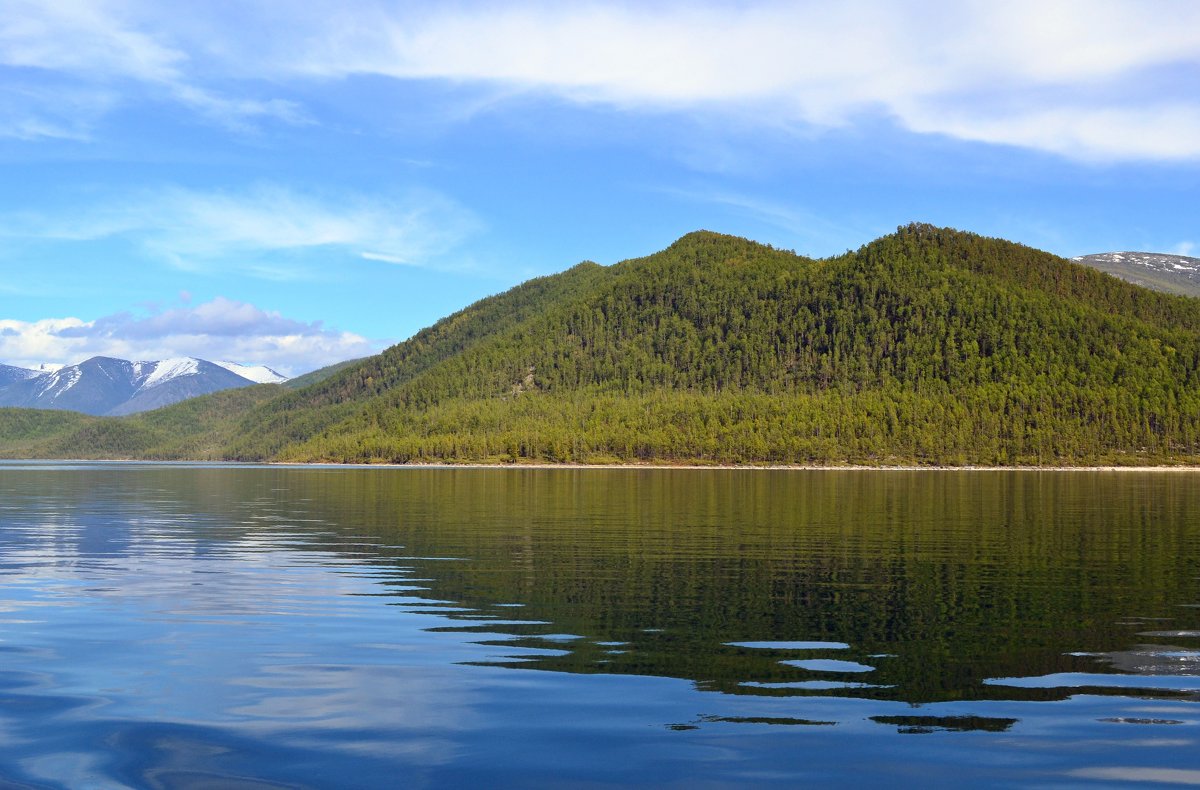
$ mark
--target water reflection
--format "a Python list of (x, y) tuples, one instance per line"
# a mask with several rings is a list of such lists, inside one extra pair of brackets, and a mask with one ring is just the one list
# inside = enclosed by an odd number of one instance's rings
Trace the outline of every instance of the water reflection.
[[(1098, 745), (1115, 737), (1156, 770), (1176, 770), (1194, 749), (1200, 682), (1200, 610), (1196, 603), (1200, 492), (1188, 476), (1024, 473), (864, 473), (322, 469), (0, 464), (0, 780), (77, 786), (93, 780), (157, 786), (275, 782), (288, 786), (431, 784), (643, 783), (792, 784), (799, 775), (835, 784), (880, 777), (917, 784), (962, 778), (953, 768), (975, 749), (978, 780), (1031, 783), (1058, 773), (1104, 782), (1107, 775), (1076, 772)], [(947, 749), (909, 753), (910, 734), (957, 738)], [(1151, 726), (1170, 723), (1174, 740), (1132, 738)], [(962, 741), (963, 736), (999, 734), (1014, 738)]]

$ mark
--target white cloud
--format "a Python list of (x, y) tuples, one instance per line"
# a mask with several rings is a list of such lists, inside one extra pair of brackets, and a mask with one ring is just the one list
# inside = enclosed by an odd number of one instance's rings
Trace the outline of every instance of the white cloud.
[(411, 261), (392, 254), (369, 252), (361, 252), (360, 257), (366, 260), (378, 261), (400, 265), (412, 265)]
[(184, 356), (267, 365), (287, 375), (304, 372), (331, 363), (374, 353), (378, 350), (369, 340), (353, 333), (324, 328), (321, 322), (302, 322), (247, 304), (220, 297), (195, 306), (186, 305), (145, 315), (120, 313), (89, 321), (73, 317), (44, 319), (30, 322), (0, 319), (0, 360), (17, 366), (34, 367), (42, 363), (72, 364), (97, 355), (137, 360), (152, 360)]
[(1184, 256), (1191, 256), (1198, 251), (1196, 243), (1189, 241), (1182, 241), (1169, 250), (1173, 254)]
[(122, 237), (135, 241), (152, 256), (186, 270), (240, 267), (243, 272), (268, 279), (289, 279), (296, 270), (255, 259), (260, 255), (320, 248), (344, 248), (351, 257), (421, 266), (437, 265), (438, 259), (478, 226), (471, 212), (448, 199), (430, 192), (412, 192), (404, 196), (317, 195), (277, 186), (261, 186), (247, 190), (223, 192), (171, 188), (106, 199), (102, 204), (74, 209), (52, 219), (27, 212), (0, 218), (0, 237), (77, 241)]
[(78, 361), (64, 356), (64, 350), (71, 345), (58, 336), (59, 331), (74, 329), (84, 326), (85, 322), (76, 318), (51, 318), (33, 322), (24, 322), (12, 320), (0, 320), (0, 361), (22, 367), (36, 368), (41, 363), (61, 364)]
[(914, 131), (944, 134), (963, 139), (1033, 148), (1085, 161), (1104, 162), (1132, 157), (1165, 160), (1200, 158), (1200, 104), (1194, 105), (1169, 105), (1114, 108), (1051, 107), (1006, 114), (987, 112), (967, 113), (950, 108), (924, 108), (910, 112), (906, 120)]
[[(332, 79), (358, 74), (487, 84), (554, 94), (568, 101), (656, 111), (704, 109), (824, 126), (848, 125), (863, 114), (884, 113), (914, 131), (1029, 147), (1092, 160), (1200, 158), (1200, 135), (1195, 134), (1200, 99), (1190, 87), (1200, 66), (1200, 5), (1193, 2), (1120, 2), (1113, 0), (1015, 0), (1008, 3), (859, 0), (845, 3), (769, 3), (698, 7), (693, 4), (558, 4), (442, 5), (424, 14), (357, 9), (323, 24), (329, 35), (310, 37), (291, 59), (259, 63), (258, 67)], [(1138, 83), (1149, 73), (1166, 67), (1192, 70), (1176, 93), (1146, 95)]]
[[(82, 85), (136, 84), (236, 129), (267, 117), (307, 123), (307, 110), (288, 100), (247, 95), (254, 88), (303, 90), (310, 83), (362, 75), (486, 87), (492, 94), (484, 106), (501, 106), (513, 96), (550, 95), (567, 102), (633, 111), (710, 113), (766, 123), (839, 127), (882, 115), (913, 131), (1031, 148), (1094, 161), (1200, 159), (1195, 83), (1200, 79), (1200, 4), (1190, 0), (852, 0), (840, 3), (803, 2), (693, 3), (547, 2), (399, 4), (352, 0), (337, 4), (158, 4), (139, 0), (11, 0), (0, 25), (0, 64), (50, 73)], [(0, 133), (31, 137), (72, 131), (31, 104), (23, 121), (0, 122)]]

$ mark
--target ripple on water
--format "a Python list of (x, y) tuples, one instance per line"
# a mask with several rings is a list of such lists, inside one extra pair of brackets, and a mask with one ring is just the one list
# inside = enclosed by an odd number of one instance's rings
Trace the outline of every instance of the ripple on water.
[(1181, 725), (1185, 723), (1183, 720), (1169, 719), (1132, 717), (1105, 717), (1097, 720), (1103, 723), (1134, 724), (1151, 725)]
[(843, 642), (821, 641), (750, 641), (746, 642), (726, 642), (726, 646), (752, 649), (775, 650), (842, 650), (849, 649), (850, 645)]
[(1163, 638), (1200, 638), (1200, 631), (1196, 630), (1165, 630), (1163, 631), (1153, 631), (1139, 632), (1138, 636), (1143, 636)]
[(840, 673), (861, 673), (873, 671), (874, 667), (856, 662), (850, 661), (830, 659), (799, 659), (781, 661), (781, 663), (810, 671)]
[(819, 680), (804, 680), (806, 681), (774, 682), (744, 681), (738, 684), (743, 687), (762, 689), (790, 689), (820, 691), (833, 690), (876, 689), (888, 687), (868, 683)]
[(1027, 677), (990, 678), (983, 681), (984, 685), (990, 685), (1020, 688), (1111, 688), (1177, 691), (1200, 691), (1200, 678), (1196, 677), (1172, 675), (1135, 675), (1100, 673), (1055, 673), (1046, 675)]
[(1096, 658), (1118, 670), (1141, 676), (1149, 675), (1192, 676), (1200, 675), (1200, 650), (1172, 645), (1141, 645), (1129, 650), (1082, 654)]
[(1014, 718), (972, 715), (926, 716), (905, 715), (903, 716), (870, 716), (871, 721), (881, 724), (895, 726), (898, 732), (904, 734), (925, 734), (937, 732), (969, 732), (973, 731), (994, 732), (1007, 732), (1018, 720)]

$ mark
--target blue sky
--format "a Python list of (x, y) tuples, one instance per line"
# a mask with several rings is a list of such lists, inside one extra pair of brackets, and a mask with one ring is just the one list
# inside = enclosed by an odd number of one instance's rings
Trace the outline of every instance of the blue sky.
[(1066, 256), (1113, 250), (1200, 253), (1200, 2), (1010, 2), (562, 3), (210, 2), (189, 4), (0, 0), (0, 363), (74, 363), (97, 353), (142, 360), (184, 355), (268, 364), (290, 374), (378, 350), (483, 296), (588, 259), (605, 264), (653, 252), (698, 227), (736, 234), (816, 257), (840, 253), (915, 220), (1000, 236)]

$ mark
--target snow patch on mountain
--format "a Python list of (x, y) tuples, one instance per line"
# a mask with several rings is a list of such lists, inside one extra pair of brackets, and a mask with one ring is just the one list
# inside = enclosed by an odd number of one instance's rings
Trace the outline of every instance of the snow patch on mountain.
[(180, 357), (154, 362), (144, 362), (134, 363), (138, 375), (149, 367), (149, 372), (139, 389), (147, 389), (158, 386), (181, 376), (193, 375), (199, 372), (200, 361), (194, 358), (186, 357)]
[(1155, 253), (1133, 252), (1114, 252), (1074, 257), (1072, 261), (1085, 263), (1105, 261), (1135, 265), (1157, 270), (1200, 271), (1200, 259), (1183, 256)]
[(76, 365), (55, 371), (44, 376), (45, 380), (39, 393), (39, 397), (43, 396), (56, 397), (70, 389), (78, 383), (82, 375), (82, 371)]
[(1071, 259), (1076, 262), (1081, 263), (1142, 286), (1162, 291), (1195, 296), (1200, 295), (1200, 259), (1192, 257), (1162, 253), (1121, 251), (1080, 256)]
[(264, 365), (249, 365), (228, 361), (216, 361), (215, 364), (233, 373), (256, 383), (279, 383), (289, 380), (287, 377)]

